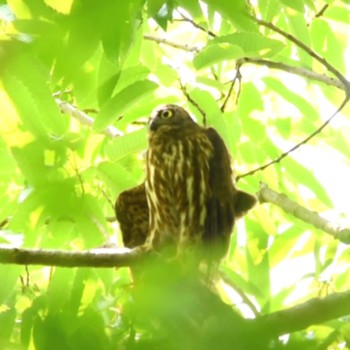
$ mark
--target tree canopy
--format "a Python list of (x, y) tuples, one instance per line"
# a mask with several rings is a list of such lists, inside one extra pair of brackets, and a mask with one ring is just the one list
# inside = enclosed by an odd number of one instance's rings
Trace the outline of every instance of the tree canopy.
[[(350, 2), (346, 0), (204, 0), (133, 0), (125, 1), (103, 0), (7, 0), (0, 3), (0, 349), (166, 349), (199, 348), (242, 349), (257, 344), (272, 349), (340, 349), (349, 347), (350, 292), (348, 288), (350, 259), (347, 247), (349, 241), (349, 131), (349, 44)], [(90, 250), (111, 244), (122, 246), (121, 233), (114, 219), (114, 202), (119, 193), (144, 181), (144, 153), (147, 148), (147, 123), (152, 110), (163, 103), (173, 103), (185, 107), (200, 124), (215, 128), (224, 140), (231, 154), (238, 188), (256, 194), (261, 202), (235, 226), (227, 256), (221, 263), (215, 293), (185, 280), (182, 285), (172, 285), (163, 271), (155, 269), (154, 284), (135, 291), (128, 266), (142, 269), (143, 260), (136, 251)], [(199, 330), (189, 317), (205, 319)], [(151, 320), (145, 316), (153, 312), (157, 317)], [(238, 330), (244, 329), (238, 344)]]

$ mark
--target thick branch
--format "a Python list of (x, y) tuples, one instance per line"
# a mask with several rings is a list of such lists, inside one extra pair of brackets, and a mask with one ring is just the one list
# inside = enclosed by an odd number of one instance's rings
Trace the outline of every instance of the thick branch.
[(118, 267), (131, 266), (136, 264), (147, 255), (144, 252), (138, 249), (116, 248), (103, 248), (86, 251), (70, 251), (50, 250), (34, 249), (10, 248), (0, 247), (0, 263), (5, 264), (32, 265), (58, 266), (65, 267)]
[[(94, 123), (94, 119), (85, 113), (79, 110), (75, 107), (67, 102), (56, 98), (56, 102), (60, 109), (62, 113), (66, 114), (76, 119), (80, 122), (85, 125), (92, 126)], [(102, 131), (102, 132), (109, 137), (113, 138), (118, 136), (122, 136), (123, 134), (122, 132), (113, 126), (109, 126)]]
[(269, 314), (258, 318), (251, 321), (253, 328), (267, 336), (278, 336), (296, 331), (303, 330), (309, 326), (326, 322), (350, 314), (350, 291), (339, 293), (335, 293), (323, 298), (314, 298), (294, 307)]
[(349, 244), (350, 242), (350, 229), (341, 227), (330, 222), (323, 218), (317, 213), (310, 210), (293, 201), (284, 194), (276, 192), (270, 188), (265, 184), (261, 183), (261, 187), (258, 193), (258, 198), (261, 203), (268, 202), (272, 203), (284, 210), (285, 212), (289, 213), (305, 222), (310, 224), (319, 229), (320, 229), (338, 239), (344, 243)]

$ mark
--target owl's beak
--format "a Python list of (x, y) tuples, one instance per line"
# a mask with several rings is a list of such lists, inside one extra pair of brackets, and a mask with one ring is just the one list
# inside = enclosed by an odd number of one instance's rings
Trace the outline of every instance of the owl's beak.
[(155, 131), (161, 126), (162, 122), (159, 118), (152, 118), (149, 124), (149, 128), (151, 131)]

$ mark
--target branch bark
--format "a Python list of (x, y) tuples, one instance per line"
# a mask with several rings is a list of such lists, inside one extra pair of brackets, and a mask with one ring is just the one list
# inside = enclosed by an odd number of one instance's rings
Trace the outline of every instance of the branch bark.
[(280, 70), (296, 75), (303, 77), (307, 79), (317, 81), (326, 84), (326, 85), (335, 87), (339, 89), (344, 90), (344, 85), (341, 81), (323, 74), (320, 74), (308, 69), (300, 67), (288, 65), (284, 63), (271, 61), (265, 59), (246, 57), (238, 60), (237, 63), (246, 64), (246, 63), (265, 66), (272, 69), (276, 69)]
[[(65, 101), (59, 100), (61, 99), (56, 98), (55, 100), (62, 113), (66, 114), (76, 119), (84, 125), (93, 126), (94, 122), (94, 119), (85, 113), (77, 109), (77, 108)], [(102, 131), (106, 136), (107, 136), (112, 138), (120, 136), (124, 135), (123, 134), (122, 132), (113, 126), (109, 126)]]
[(63, 267), (119, 267), (132, 266), (138, 264), (142, 259), (146, 257), (146, 253), (137, 248), (133, 249), (123, 248), (102, 248), (85, 251), (70, 251), (54, 250), (32, 249), (0, 247), (0, 263), (5, 264), (32, 265), (58, 266)]
[(189, 52), (198, 53), (200, 50), (200, 48), (194, 46), (186, 45), (188, 44), (183, 44), (168, 40), (164, 38), (161, 38), (146, 34), (142, 37), (146, 40), (157, 42), (157, 43), (166, 45), (171, 47)]
[(323, 298), (314, 298), (296, 306), (259, 317), (251, 321), (252, 328), (271, 337), (274, 337), (304, 329), (312, 325), (318, 324), (350, 314), (350, 291), (332, 294)]
[(263, 183), (260, 183), (260, 190), (257, 194), (260, 203), (269, 202), (274, 204), (279, 207), (286, 212), (289, 213), (305, 222), (310, 224), (315, 227), (322, 230), (327, 233), (331, 235), (335, 238), (346, 244), (350, 244), (350, 229), (342, 227), (330, 222), (322, 217), (316, 212), (310, 210), (304, 207), (292, 200), (285, 194), (276, 192)]

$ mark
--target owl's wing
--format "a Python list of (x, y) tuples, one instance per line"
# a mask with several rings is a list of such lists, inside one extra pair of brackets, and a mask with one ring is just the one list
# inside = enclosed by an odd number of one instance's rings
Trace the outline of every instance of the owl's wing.
[(126, 247), (131, 248), (142, 245), (145, 241), (148, 235), (149, 215), (148, 207), (144, 182), (142, 184), (121, 193), (116, 200), (115, 207), (116, 216), (119, 223), (123, 238), (123, 242)]
[(218, 133), (212, 127), (204, 130), (213, 147), (213, 155), (209, 160), (209, 184), (211, 191), (211, 195), (207, 203), (207, 214), (203, 239), (209, 243), (210, 242), (213, 249), (213, 258), (221, 258), (226, 252), (228, 248), (230, 235), (233, 229), (235, 219), (244, 215), (247, 211), (253, 207), (256, 202), (256, 198), (248, 193), (235, 189), (234, 182), (231, 166), (230, 156), (224, 142)]
[(209, 183), (211, 195), (207, 202), (207, 213), (203, 238), (204, 242), (210, 244), (210, 253), (213, 259), (220, 258), (226, 253), (228, 246), (230, 234), (233, 228), (235, 215), (235, 204), (236, 190), (233, 184), (232, 174), (229, 154), (225, 145), (222, 139), (214, 129), (208, 127), (205, 131), (213, 147), (213, 155), (209, 160)]

